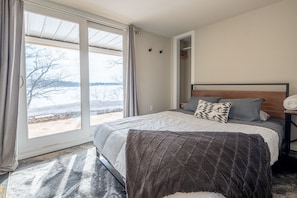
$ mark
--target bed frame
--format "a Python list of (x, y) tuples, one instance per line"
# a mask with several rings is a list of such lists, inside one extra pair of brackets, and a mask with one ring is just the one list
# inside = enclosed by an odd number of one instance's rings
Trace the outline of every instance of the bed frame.
[[(272, 117), (283, 119), (285, 119), (284, 109), (283, 102), (289, 94), (289, 83), (258, 83), (250, 84), (244, 83), (242, 84), (195, 84), (191, 85), (191, 90), (192, 96), (217, 96), (221, 97), (225, 99), (244, 98), (264, 98), (265, 100), (262, 105), (262, 110), (268, 113)], [(277, 87), (280, 86), (281, 91), (267, 91), (263, 90), (259, 91), (252, 91), (260, 87), (265, 87), (269, 88), (273, 87)], [(209, 88), (213, 87), (217, 88), (222, 87), (227, 87), (229, 90), (219, 90), (199, 89), (199, 87), (209, 87)], [(240, 90), (232, 90), (232, 88), (237, 88), (241, 86), (248, 87), (249, 90), (242, 91)]]
[[(262, 110), (266, 112), (273, 117), (284, 119), (285, 117), (284, 111), (283, 104), (284, 99), (289, 96), (289, 83), (244, 83), (240, 84), (191, 84), (191, 92), (192, 96), (218, 96), (229, 99), (236, 98), (264, 98), (265, 100), (262, 106)], [(101, 162), (111, 173), (125, 189), (125, 183), (124, 179), (120, 174), (108, 161), (104, 156), (100, 155), (99, 151), (97, 149), (97, 157)], [(260, 87), (258, 86), (271, 87), (276, 86), (281, 87), (282, 91), (253, 91), (253, 87)], [(218, 89), (223, 86), (232, 87), (237, 87), (243, 86), (251, 88), (251, 90), (245, 91), (240, 90), (236, 89), (237, 90), (227, 89), (229, 90)], [(219, 88), (217, 89), (205, 89), (205, 87), (213, 88)], [(289, 137), (286, 132), (285, 138)], [(285, 126), (288, 127), (287, 121)], [(204, 87), (203, 89), (198, 88), (200, 87)]]

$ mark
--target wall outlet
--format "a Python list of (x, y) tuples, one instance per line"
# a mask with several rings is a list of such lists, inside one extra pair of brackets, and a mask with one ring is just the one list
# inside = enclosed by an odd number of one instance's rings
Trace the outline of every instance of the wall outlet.
[(149, 108), (150, 111), (153, 111), (153, 105), (150, 105)]

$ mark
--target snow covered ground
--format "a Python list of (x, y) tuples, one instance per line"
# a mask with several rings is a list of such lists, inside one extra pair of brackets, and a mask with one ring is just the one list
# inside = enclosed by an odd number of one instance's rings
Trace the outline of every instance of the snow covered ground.
[[(29, 130), (29, 138), (31, 138), (74, 130), (81, 128), (81, 110), (80, 87), (63, 87), (54, 92), (50, 92), (49, 96), (42, 98), (34, 97), (28, 109), (28, 118), (29, 122), (28, 126)], [(115, 119), (119, 119), (123, 117), (123, 99), (122, 86), (118, 85), (114, 85), (110, 86), (92, 86), (90, 89), (90, 124), (93, 125), (99, 124), (106, 121), (110, 121)]]
[[(35, 97), (32, 101), (28, 110), (28, 116), (31, 117), (49, 115), (63, 114), (68, 113), (81, 113), (80, 87), (63, 87), (44, 98)], [(122, 86), (116, 85), (114, 86), (97, 86), (91, 87), (90, 94), (90, 109), (91, 113), (99, 114), (108, 112), (121, 111), (123, 108)]]

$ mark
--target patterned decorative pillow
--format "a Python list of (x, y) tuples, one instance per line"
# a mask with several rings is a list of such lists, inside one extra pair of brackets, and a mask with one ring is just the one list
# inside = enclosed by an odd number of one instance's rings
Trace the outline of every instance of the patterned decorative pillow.
[(215, 103), (207, 102), (203, 100), (199, 100), (199, 102), (195, 113), (194, 116), (205, 119), (217, 121), (222, 123), (226, 123), (228, 121), (228, 117), (231, 106), (231, 102), (217, 103)]

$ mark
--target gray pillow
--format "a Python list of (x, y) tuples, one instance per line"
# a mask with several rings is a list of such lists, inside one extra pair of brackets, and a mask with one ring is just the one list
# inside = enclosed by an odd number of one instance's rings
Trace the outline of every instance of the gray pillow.
[(220, 97), (208, 97), (192, 96), (188, 102), (189, 103), (186, 103), (183, 107), (184, 110), (192, 111), (195, 112), (197, 108), (198, 104), (198, 103), (200, 99), (208, 102), (216, 103), (222, 98)]
[(218, 102), (231, 102), (232, 104), (229, 114), (229, 118), (232, 119), (247, 121), (260, 121), (260, 114), (261, 106), (264, 101), (264, 99), (262, 98), (247, 98), (245, 99), (222, 99)]

